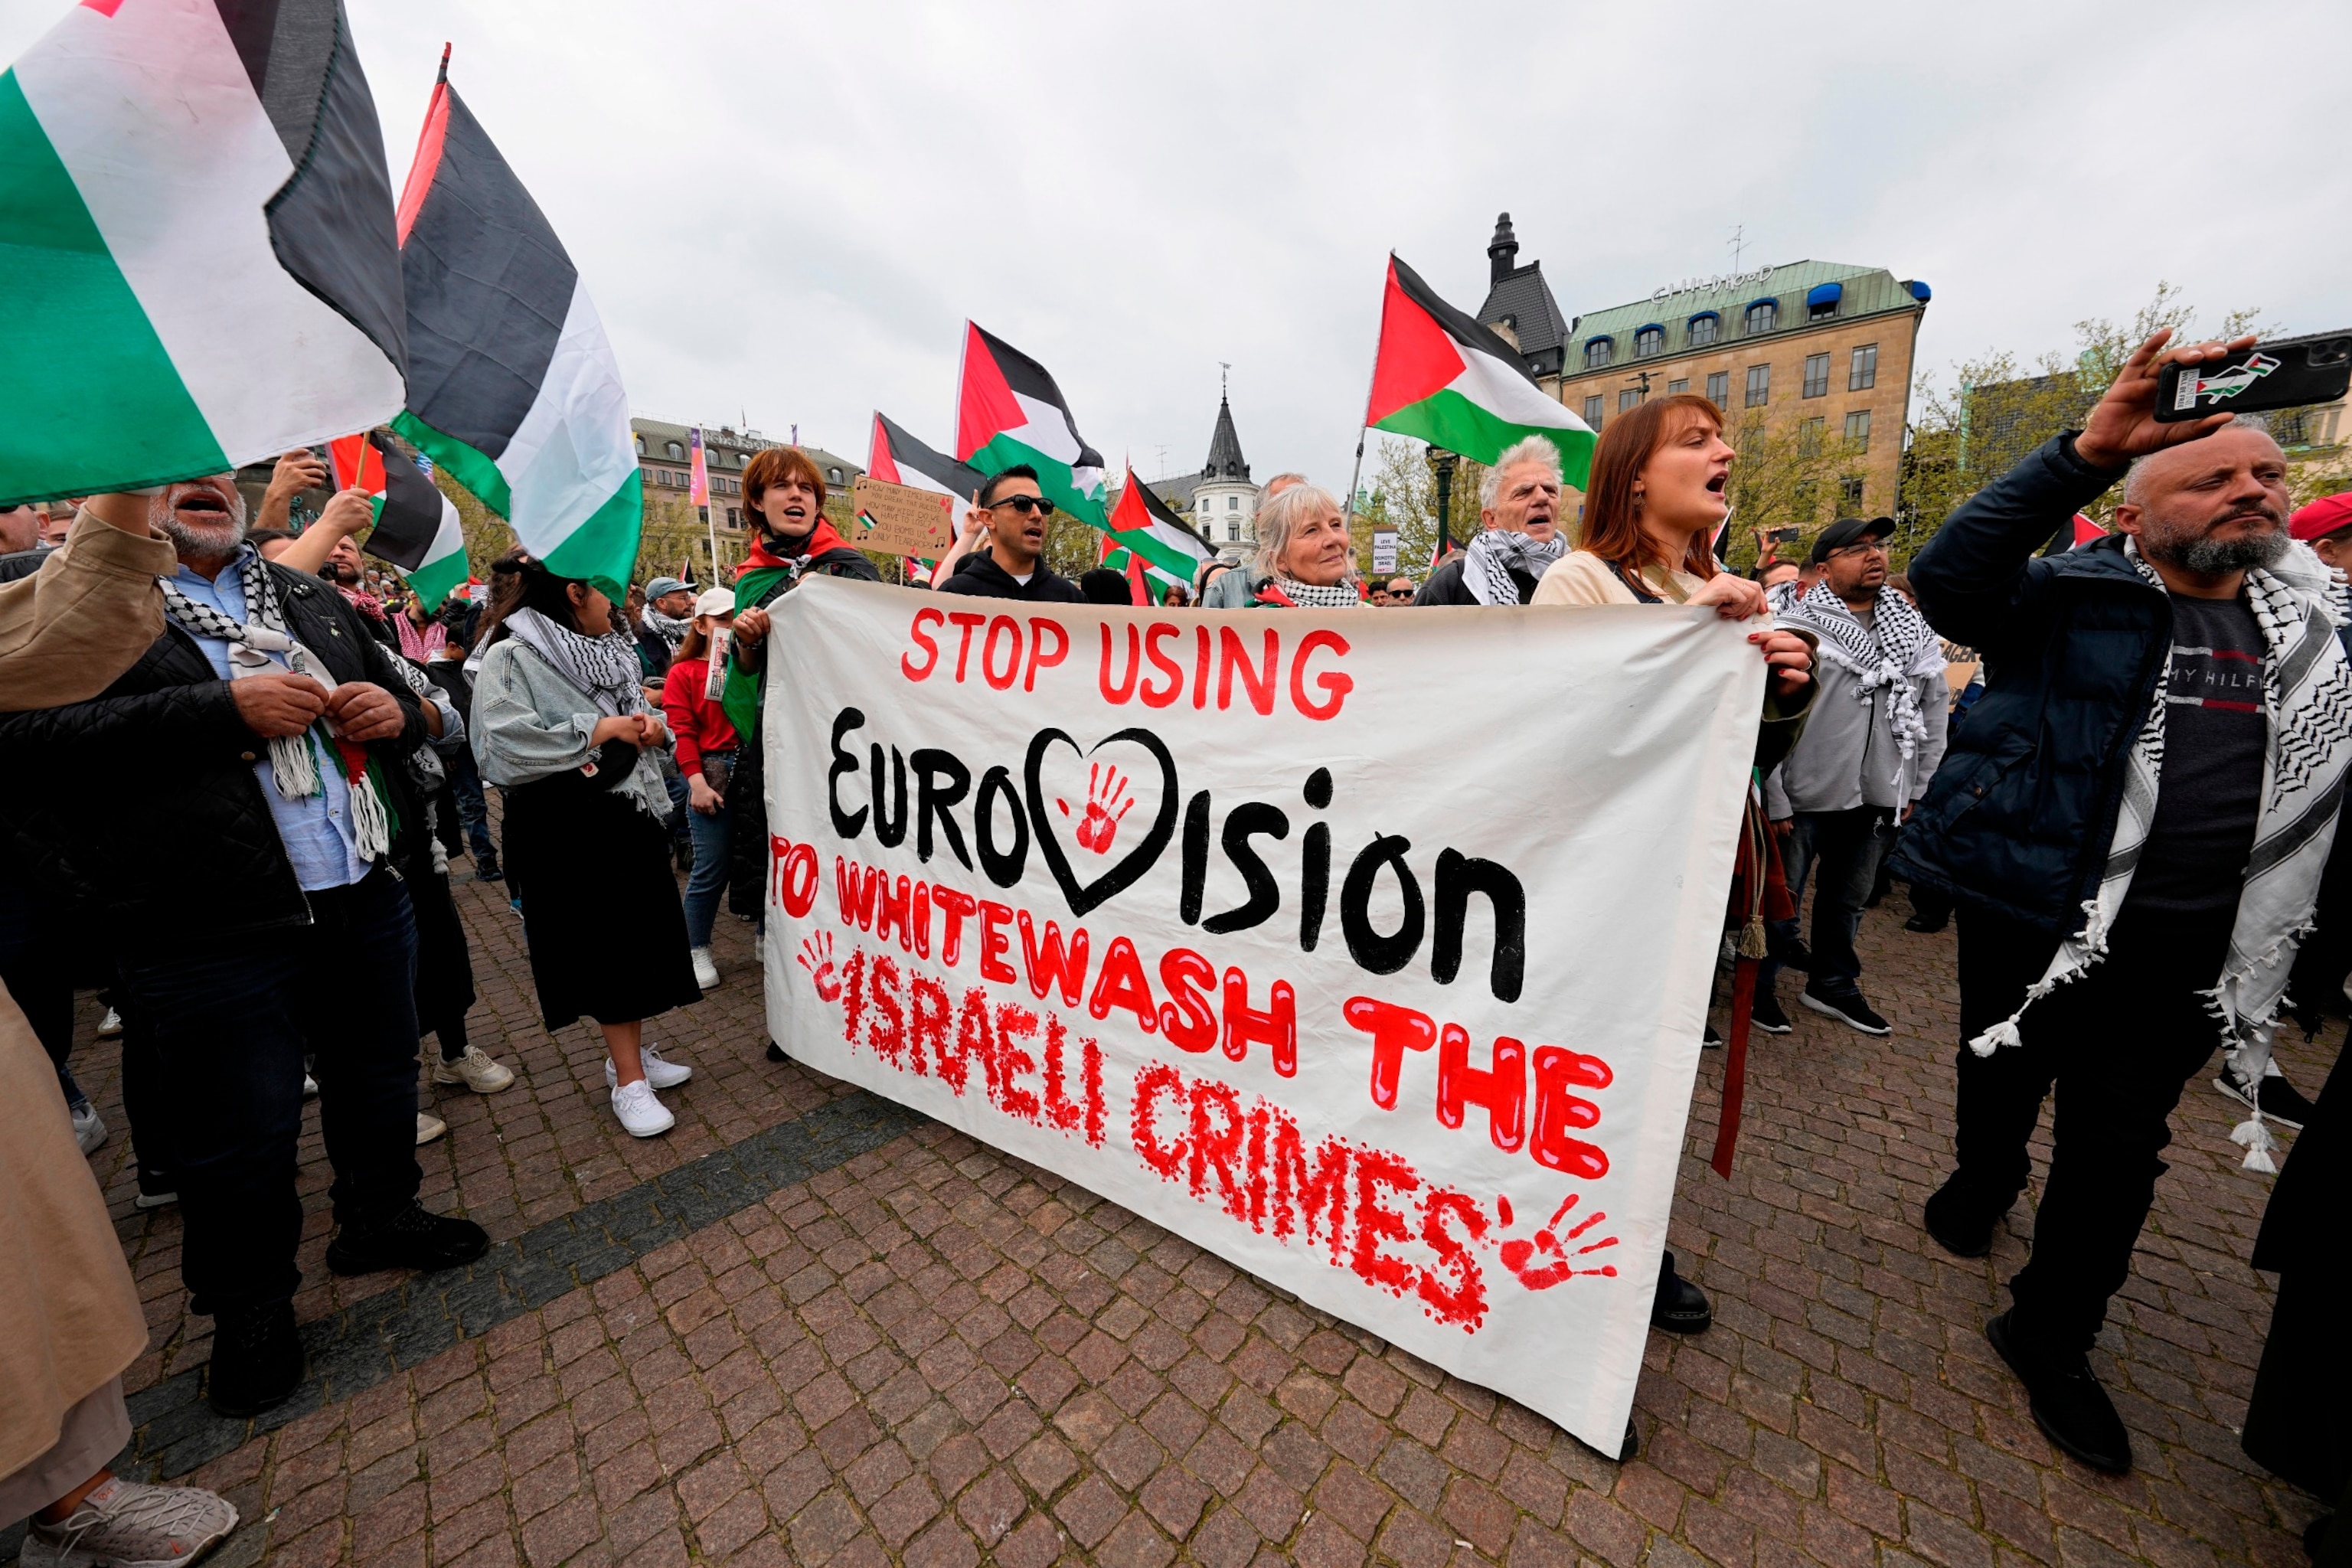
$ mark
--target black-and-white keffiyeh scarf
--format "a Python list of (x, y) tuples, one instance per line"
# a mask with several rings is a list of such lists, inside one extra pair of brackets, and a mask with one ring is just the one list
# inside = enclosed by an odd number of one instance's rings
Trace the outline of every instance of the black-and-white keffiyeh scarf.
[(671, 617), (649, 604), (643, 608), (641, 621), (645, 627), (661, 637), (674, 657), (691, 624), (690, 619)]
[(593, 638), (573, 631), (527, 607), (517, 609), (504, 618), (504, 626), (607, 716), (620, 716), (645, 711), (641, 667), (635, 646), (624, 633), (613, 632)]
[(1277, 575), (1271, 580), (1269, 587), (1296, 607), (1329, 608), (1366, 608), (1357, 587), (1345, 582), (1328, 585), (1309, 584)]
[(1940, 675), (1946, 667), (1941, 640), (1902, 593), (1881, 590), (1874, 615), (1874, 627), (1865, 626), (1823, 580), (1802, 596), (1793, 596), (1778, 615), (1790, 625), (1819, 633), (1821, 655), (1854, 675), (1856, 699), (1868, 705), (1882, 688), (1888, 692), (1888, 718), (1901, 756), (1895, 779), (1899, 784), (1901, 764), (1910, 763), (1928, 731), (1914, 682), (1927, 675)]
[[(272, 575), (258, 552), (247, 548), (236, 562), (247, 617), (241, 624), (212, 606), (188, 598), (170, 578), (158, 577), (168, 618), (194, 637), (226, 640), (232, 680), (291, 672), (309, 676), (331, 693), (339, 682), (319, 658), (290, 635)], [(272, 781), (281, 797), (293, 802), (323, 795), (319, 759), (322, 753), (335, 756), (341, 765), (349, 795), (354, 847), (362, 858), (375, 860), (389, 851), (391, 831), (389, 807), (363, 749), (335, 737), (323, 715), (304, 732), (268, 740)]]
[[(2337, 629), (2352, 620), (2345, 583), (2298, 543), (2275, 567), (2248, 572), (2245, 595), (2266, 642), (2263, 700), (2267, 738), (2257, 826), (2221, 975), (2203, 994), (2221, 1027), (2232, 1068), (2258, 1085), (2270, 1064), (2273, 1034), (2300, 936), (2309, 930), (2318, 888), (2331, 849), (2352, 755), (2352, 673)], [(2118, 821), (2096, 896), (2084, 903), (2085, 926), (2064, 941), (2016, 1013), (1969, 1042), (1979, 1057), (2020, 1042), (2018, 1023), (2027, 1007), (2102, 959), (2155, 815), (2164, 752), (2170, 656), (2168, 647), (2147, 716), (2127, 759)], [(2258, 1109), (2231, 1133), (2251, 1170), (2274, 1172), (2273, 1142)], [(2164, 584), (2130, 542), (2126, 555), (2149, 584), (2163, 592)]]
[(1548, 567), (1568, 552), (1567, 539), (1556, 531), (1549, 540), (1538, 541), (1526, 533), (1496, 527), (1475, 535), (1465, 549), (1462, 582), (1480, 605), (1517, 606), (1522, 603), (1519, 590), (1510, 573), (1514, 567), (1539, 580)]

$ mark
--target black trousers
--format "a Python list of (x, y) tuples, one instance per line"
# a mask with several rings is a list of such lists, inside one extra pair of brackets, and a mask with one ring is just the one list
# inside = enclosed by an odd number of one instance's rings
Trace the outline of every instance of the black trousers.
[(2042, 976), (2057, 940), (2009, 921), (1963, 909), (1958, 920), (1962, 1043), (1958, 1055), (1957, 1163), (1964, 1192), (1991, 1213), (2004, 1213), (2026, 1185), (2031, 1167), (2027, 1147), (2044, 1098), (2055, 1092), (2053, 1164), (2036, 1215), (2032, 1257), (2011, 1281), (2014, 1330), (2023, 1342), (2057, 1352), (2086, 1352), (2104, 1322), (2108, 1300), (2128, 1276), (2131, 1254), (2166, 1165), (2158, 1156), (2169, 1141), (2168, 1119), (2186, 1084), (2221, 1043), (2219, 1026), (2197, 992), (2214, 984), (2223, 963), (2233, 910), (2212, 916), (2148, 915), (2128, 909), (2116, 923), (2106, 959), (2034, 1005), (2021, 1021), (2021, 1044), (1979, 1058), (1966, 1042), (2015, 1011), (2027, 987)]
[(422, 1184), (415, 1152), (418, 1035), (413, 1001), (415, 933), (404, 884), (381, 868), (350, 887), (309, 893), (312, 925), (218, 943), (156, 944), (123, 960), (119, 979), (164, 1108), (138, 1119), (143, 1133), (159, 1114), (172, 1119), (167, 1151), (184, 1219), (182, 1269), (197, 1313), (262, 1305), (291, 1297), (301, 1279), (294, 1259), (304, 1220), (296, 1184), (305, 1051), (313, 1054), (325, 1147), (335, 1176), (331, 1194), (338, 1224), (364, 1226), (407, 1207)]

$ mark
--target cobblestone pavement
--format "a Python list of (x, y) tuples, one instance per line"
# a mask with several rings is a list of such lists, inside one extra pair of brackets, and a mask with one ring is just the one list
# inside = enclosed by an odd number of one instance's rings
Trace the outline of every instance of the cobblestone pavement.
[[(2031, 1205), (2015, 1210), (1989, 1260), (1955, 1261), (1925, 1239), (1916, 1215), (1948, 1163), (1957, 1002), (1951, 937), (1905, 933), (1900, 893), (1864, 922), (1866, 984), (1896, 1033), (1874, 1041), (1798, 1010), (1794, 1034), (1756, 1043), (1740, 1162), (1728, 1183), (1707, 1171), (1721, 1058), (1703, 1066), (1671, 1238), (1714, 1300), (1715, 1329), (1688, 1342), (1654, 1334), (1636, 1408), (1641, 1457), (1612, 1464), (1533, 1415), (1334, 1321), (1084, 1190), (799, 1068), (768, 1064), (747, 931), (722, 921), (723, 988), (656, 1031), (698, 1076), (670, 1096), (677, 1130), (645, 1143), (622, 1136), (604, 1103), (600, 1047), (580, 1027), (551, 1037), (537, 1025), (519, 926), (498, 887), (462, 880), (482, 992), (474, 1038), (521, 1074), (502, 1095), (427, 1090), (450, 1135), (424, 1151), (427, 1201), (482, 1221), (520, 1277), (469, 1293), (383, 1275), (337, 1281), (324, 1271), (326, 1174), (313, 1121), (304, 1148), (306, 1291), (297, 1303), (317, 1362), (386, 1303), (457, 1326), (340, 1372), (284, 1425), (220, 1439), (193, 1479), (228, 1493), (248, 1520), (219, 1563), (515, 1563), (1108, 1564), (1599, 1563), (1679, 1568), (1691, 1562), (1994, 1568), (2296, 1566), (2315, 1504), (2251, 1465), (2235, 1438), (2269, 1314), (2269, 1285), (2246, 1266), (2268, 1183), (2236, 1167), (2228, 1107), (2201, 1078), (2187, 1092), (2156, 1210), (2094, 1360), (2135, 1433), (2138, 1468), (2105, 1479), (2056, 1456), (1981, 1333), (2030, 1236)], [(201, 1452), (200, 1410), (175, 1397), (207, 1355), (206, 1321), (186, 1316), (175, 1211), (136, 1212), (111, 1046), (85, 1044), (77, 1063), (118, 1135), (93, 1155), (148, 1306), (154, 1344), (129, 1374), (146, 1469)], [(2298, 1042), (2282, 1053), (2291, 1077), (2315, 1090), (2327, 1056)]]

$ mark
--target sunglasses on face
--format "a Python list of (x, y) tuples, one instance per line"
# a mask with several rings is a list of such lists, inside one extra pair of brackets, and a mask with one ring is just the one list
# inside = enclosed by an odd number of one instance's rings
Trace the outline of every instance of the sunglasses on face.
[(1033, 511), (1042, 517), (1051, 517), (1056, 510), (1055, 503), (1044, 498), (1015, 494), (992, 505), (990, 510), (1003, 507), (1013, 508), (1025, 518)]
[(1887, 556), (1890, 552), (1888, 542), (1882, 540), (1875, 540), (1842, 547), (1830, 552), (1832, 558), (1850, 558), (1865, 555)]

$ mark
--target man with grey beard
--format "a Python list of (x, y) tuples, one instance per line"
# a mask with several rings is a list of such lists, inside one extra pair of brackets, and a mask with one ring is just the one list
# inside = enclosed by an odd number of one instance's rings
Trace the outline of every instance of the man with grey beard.
[[(2221, 1045), (2236, 1080), (2260, 1084), (2292, 959), (2336, 844), (2337, 804), (2352, 770), (2352, 668), (2343, 584), (2288, 536), (2285, 459), (2260, 425), (2222, 416), (2168, 425), (2154, 417), (2161, 366), (2217, 360), (2253, 341), (2171, 350), (2159, 331), (2135, 353), (2078, 431), (2061, 435), (1960, 507), (1909, 567), (1920, 610), (1940, 635), (1983, 650), (1991, 678), (1903, 832), (1895, 875), (1958, 901), (1960, 1035), (1954, 1173), (1926, 1204), (1925, 1227), (1948, 1252), (1981, 1258), (2029, 1177), (2028, 1144), (2045, 1096), (2056, 1092), (2053, 1160), (2010, 1309), (1986, 1325), (1991, 1343), (2028, 1388), (2034, 1418), (2057, 1446), (2096, 1468), (2129, 1470), (2129, 1437), (2085, 1357), (2130, 1267), (2182, 1088)], [(2035, 555), (2043, 540), (2121, 479), (2115, 534), (2058, 556)], [(2260, 1110), (2234, 1135), (2252, 1169), (2272, 1168)]]
[(152, 1099), (171, 1115), (169, 1158), (185, 1221), (181, 1268), (195, 1311), (215, 1318), (206, 1397), (221, 1414), (245, 1417), (285, 1400), (300, 1382), (304, 1358), (291, 1308), (303, 1215), (295, 1183), (305, 1052), (314, 1056), (339, 1232), (325, 1258), (334, 1273), (452, 1267), (480, 1256), (488, 1240), (478, 1225), (428, 1215), (417, 1203), (414, 919), (404, 882), (429, 855), (421, 807), (400, 764), (428, 732), (410, 686), (352, 605), (322, 581), (266, 562), (246, 542), (247, 512), (231, 474), (164, 486), (149, 498), (149, 521), (173, 543), (177, 570), (161, 579), (166, 626), (129, 669), (89, 700), (0, 717), (0, 813), (13, 855), (47, 895), (113, 939), (118, 995), (159, 1079)]

